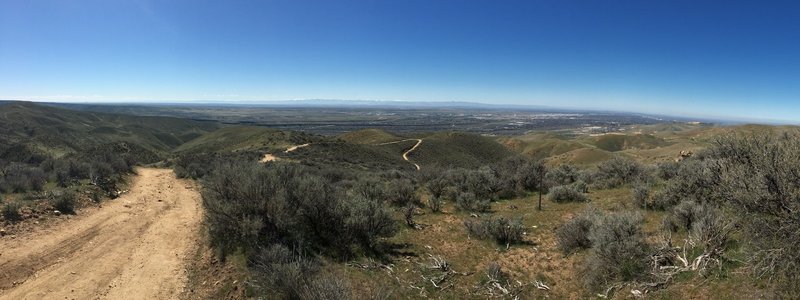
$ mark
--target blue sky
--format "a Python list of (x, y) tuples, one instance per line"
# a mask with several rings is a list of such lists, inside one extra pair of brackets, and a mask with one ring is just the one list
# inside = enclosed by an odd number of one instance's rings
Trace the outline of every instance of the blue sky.
[(340, 99), (433, 101), (464, 101), (637, 111), (667, 114), (800, 121), (800, 2), (792, 1), (517, 1), (411, 0), (383, 1), (178, 1), (111, 0), (79, 1), (0, 0), (0, 99), (92, 101), (142, 101)]

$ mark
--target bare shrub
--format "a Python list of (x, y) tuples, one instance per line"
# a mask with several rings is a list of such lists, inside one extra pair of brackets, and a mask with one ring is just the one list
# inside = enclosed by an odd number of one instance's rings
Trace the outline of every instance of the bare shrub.
[(721, 211), (708, 205), (698, 207), (700, 208), (696, 210), (695, 219), (691, 224), (690, 238), (703, 249), (703, 252), (710, 257), (717, 257), (725, 250), (731, 237), (731, 233), (734, 228), (735, 221), (728, 216), (723, 215)]
[(428, 199), (428, 206), (431, 210), (432, 212), (436, 213), (441, 212), (443, 201), (442, 197), (438, 197), (431, 195)]
[(306, 285), (303, 287), (300, 298), (308, 300), (345, 300), (353, 298), (352, 288), (349, 281), (343, 276), (338, 276), (333, 274), (325, 273), (317, 276)]
[(496, 262), (492, 262), (487, 265), (485, 272), (487, 279), (491, 282), (506, 282), (508, 275), (503, 271), (501, 266)]

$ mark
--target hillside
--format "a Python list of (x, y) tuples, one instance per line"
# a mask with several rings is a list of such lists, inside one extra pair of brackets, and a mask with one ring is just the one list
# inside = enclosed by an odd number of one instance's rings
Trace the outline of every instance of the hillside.
[(250, 126), (229, 126), (206, 134), (176, 148), (174, 152), (225, 152), (244, 151), (277, 152), (282, 151), (292, 146), (320, 141), (322, 137), (307, 134), (300, 132), (285, 131), (272, 129), (264, 127)]
[(0, 158), (18, 162), (25, 153), (50, 157), (61, 157), (68, 154), (80, 153), (92, 149), (107, 147), (116, 147), (109, 144), (120, 143), (131, 145), (129, 148), (147, 152), (143, 157), (161, 156), (182, 144), (219, 127), (218, 123), (197, 121), (167, 117), (142, 117), (90, 112), (76, 111), (22, 102), (2, 102), (0, 108)]
[(578, 141), (572, 140), (570, 138), (551, 133), (534, 133), (526, 135), (498, 138), (498, 141), (513, 151), (535, 159), (542, 159), (562, 154), (579, 149), (587, 148), (589, 146)]
[[(252, 126), (229, 126), (206, 134), (175, 149), (175, 154), (184, 157), (206, 157), (202, 154), (210, 154), (214, 153), (227, 156), (239, 153), (247, 156), (262, 157), (268, 154), (272, 159), (292, 161), (310, 166), (357, 170), (371, 170), (408, 169), (413, 167), (402, 159), (400, 155), (373, 145), (347, 141), (342, 139), (311, 134), (295, 131), (278, 130), (264, 127)], [(286, 151), (292, 147), (305, 144), (309, 146), (296, 148), (291, 151)]]
[[(413, 152), (409, 154), (409, 159), (417, 163), (423, 167), (430, 166), (477, 167), (489, 163), (496, 162), (513, 155), (513, 152), (492, 138), (468, 133), (450, 132), (443, 132), (420, 137), (423, 141), (421, 145)], [(414, 146), (411, 142), (408, 147)]]
[(403, 139), (403, 137), (397, 135), (380, 129), (366, 129), (349, 132), (339, 135), (339, 138), (345, 141), (353, 143), (362, 144), (377, 144), (391, 142)]

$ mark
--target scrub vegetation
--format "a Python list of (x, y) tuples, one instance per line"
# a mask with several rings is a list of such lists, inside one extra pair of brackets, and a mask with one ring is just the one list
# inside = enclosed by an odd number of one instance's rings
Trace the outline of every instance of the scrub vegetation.
[[(204, 267), (210, 280), (221, 269), (229, 274), (209, 297), (245, 297), (290, 299), (437, 298), (568, 298), (641, 296), (687, 298), (725, 297), (744, 298), (790, 298), (800, 292), (795, 282), (800, 278), (800, 222), (796, 216), (800, 206), (800, 132), (796, 128), (751, 126), (723, 127), (687, 124), (625, 125), (613, 135), (580, 134), (578, 129), (500, 136), (448, 131), (391, 133), (378, 128), (331, 135), (163, 117), (139, 117), (63, 109), (15, 102), (2, 104), (0, 141), (0, 218), (5, 230), (17, 230), (37, 219), (81, 213), (81, 208), (120, 196), (139, 165), (170, 166), (179, 177), (192, 179), (200, 185), (205, 218), (204, 239), (213, 251), (213, 262)], [(151, 124), (137, 125), (137, 117)]]

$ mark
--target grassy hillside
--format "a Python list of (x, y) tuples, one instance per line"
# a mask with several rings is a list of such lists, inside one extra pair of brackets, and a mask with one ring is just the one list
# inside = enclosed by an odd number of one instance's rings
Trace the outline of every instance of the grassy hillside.
[(15, 155), (23, 153), (36, 153), (50, 157), (61, 157), (68, 154), (82, 152), (108, 144), (123, 142), (147, 152), (145, 156), (166, 154), (174, 148), (220, 126), (215, 123), (165, 117), (140, 117), (100, 113), (75, 111), (22, 102), (0, 102), (0, 153), (4, 159), (16, 161)]
[(542, 159), (566, 153), (578, 149), (586, 148), (588, 146), (578, 141), (571, 140), (571, 137), (548, 133), (535, 133), (522, 136), (508, 137), (499, 138), (498, 141), (513, 151), (535, 159)]
[(611, 152), (614, 152), (631, 149), (651, 149), (666, 146), (669, 144), (666, 140), (647, 134), (606, 134), (596, 137), (594, 137), (590, 140), (597, 148)]
[(321, 141), (321, 137), (311, 135), (300, 132), (282, 131), (264, 127), (250, 126), (231, 126), (214, 131), (199, 137), (175, 149), (176, 152), (222, 152), (245, 151), (276, 152), (281, 152), (292, 146)]
[(416, 150), (409, 155), (409, 159), (419, 164), (423, 167), (428, 166), (444, 166), (467, 167), (475, 167), (489, 163), (496, 162), (513, 155), (513, 152), (492, 138), (467, 133), (449, 132), (437, 133), (422, 137), (423, 142)]
[(375, 144), (391, 142), (404, 139), (402, 137), (397, 135), (380, 129), (363, 129), (365, 130), (360, 130), (346, 133), (339, 136), (339, 138), (345, 141), (353, 143), (362, 144)]
[(288, 153), (281, 153), (279, 156), (311, 166), (321, 168), (326, 167), (339, 169), (358, 170), (385, 171), (395, 170), (414, 171), (414, 166), (403, 160), (400, 154), (387, 151), (376, 146), (357, 144), (335, 139), (331, 139), (315, 142), (306, 147), (300, 148)]
[[(411, 169), (412, 165), (402, 159), (401, 154), (368, 143), (358, 142), (354, 139), (358, 134), (348, 135), (352, 142), (341, 139), (292, 131), (279, 130), (255, 126), (230, 126), (206, 134), (177, 148), (174, 152), (180, 156), (192, 155), (204, 153), (216, 153), (226, 155), (234, 153), (247, 153), (254, 154), (247, 156), (259, 157), (268, 154), (280, 160), (286, 160), (321, 168), (330, 168), (354, 170), (372, 170)], [(297, 148), (290, 152), (286, 152), (288, 148), (305, 144), (309, 146)]]

